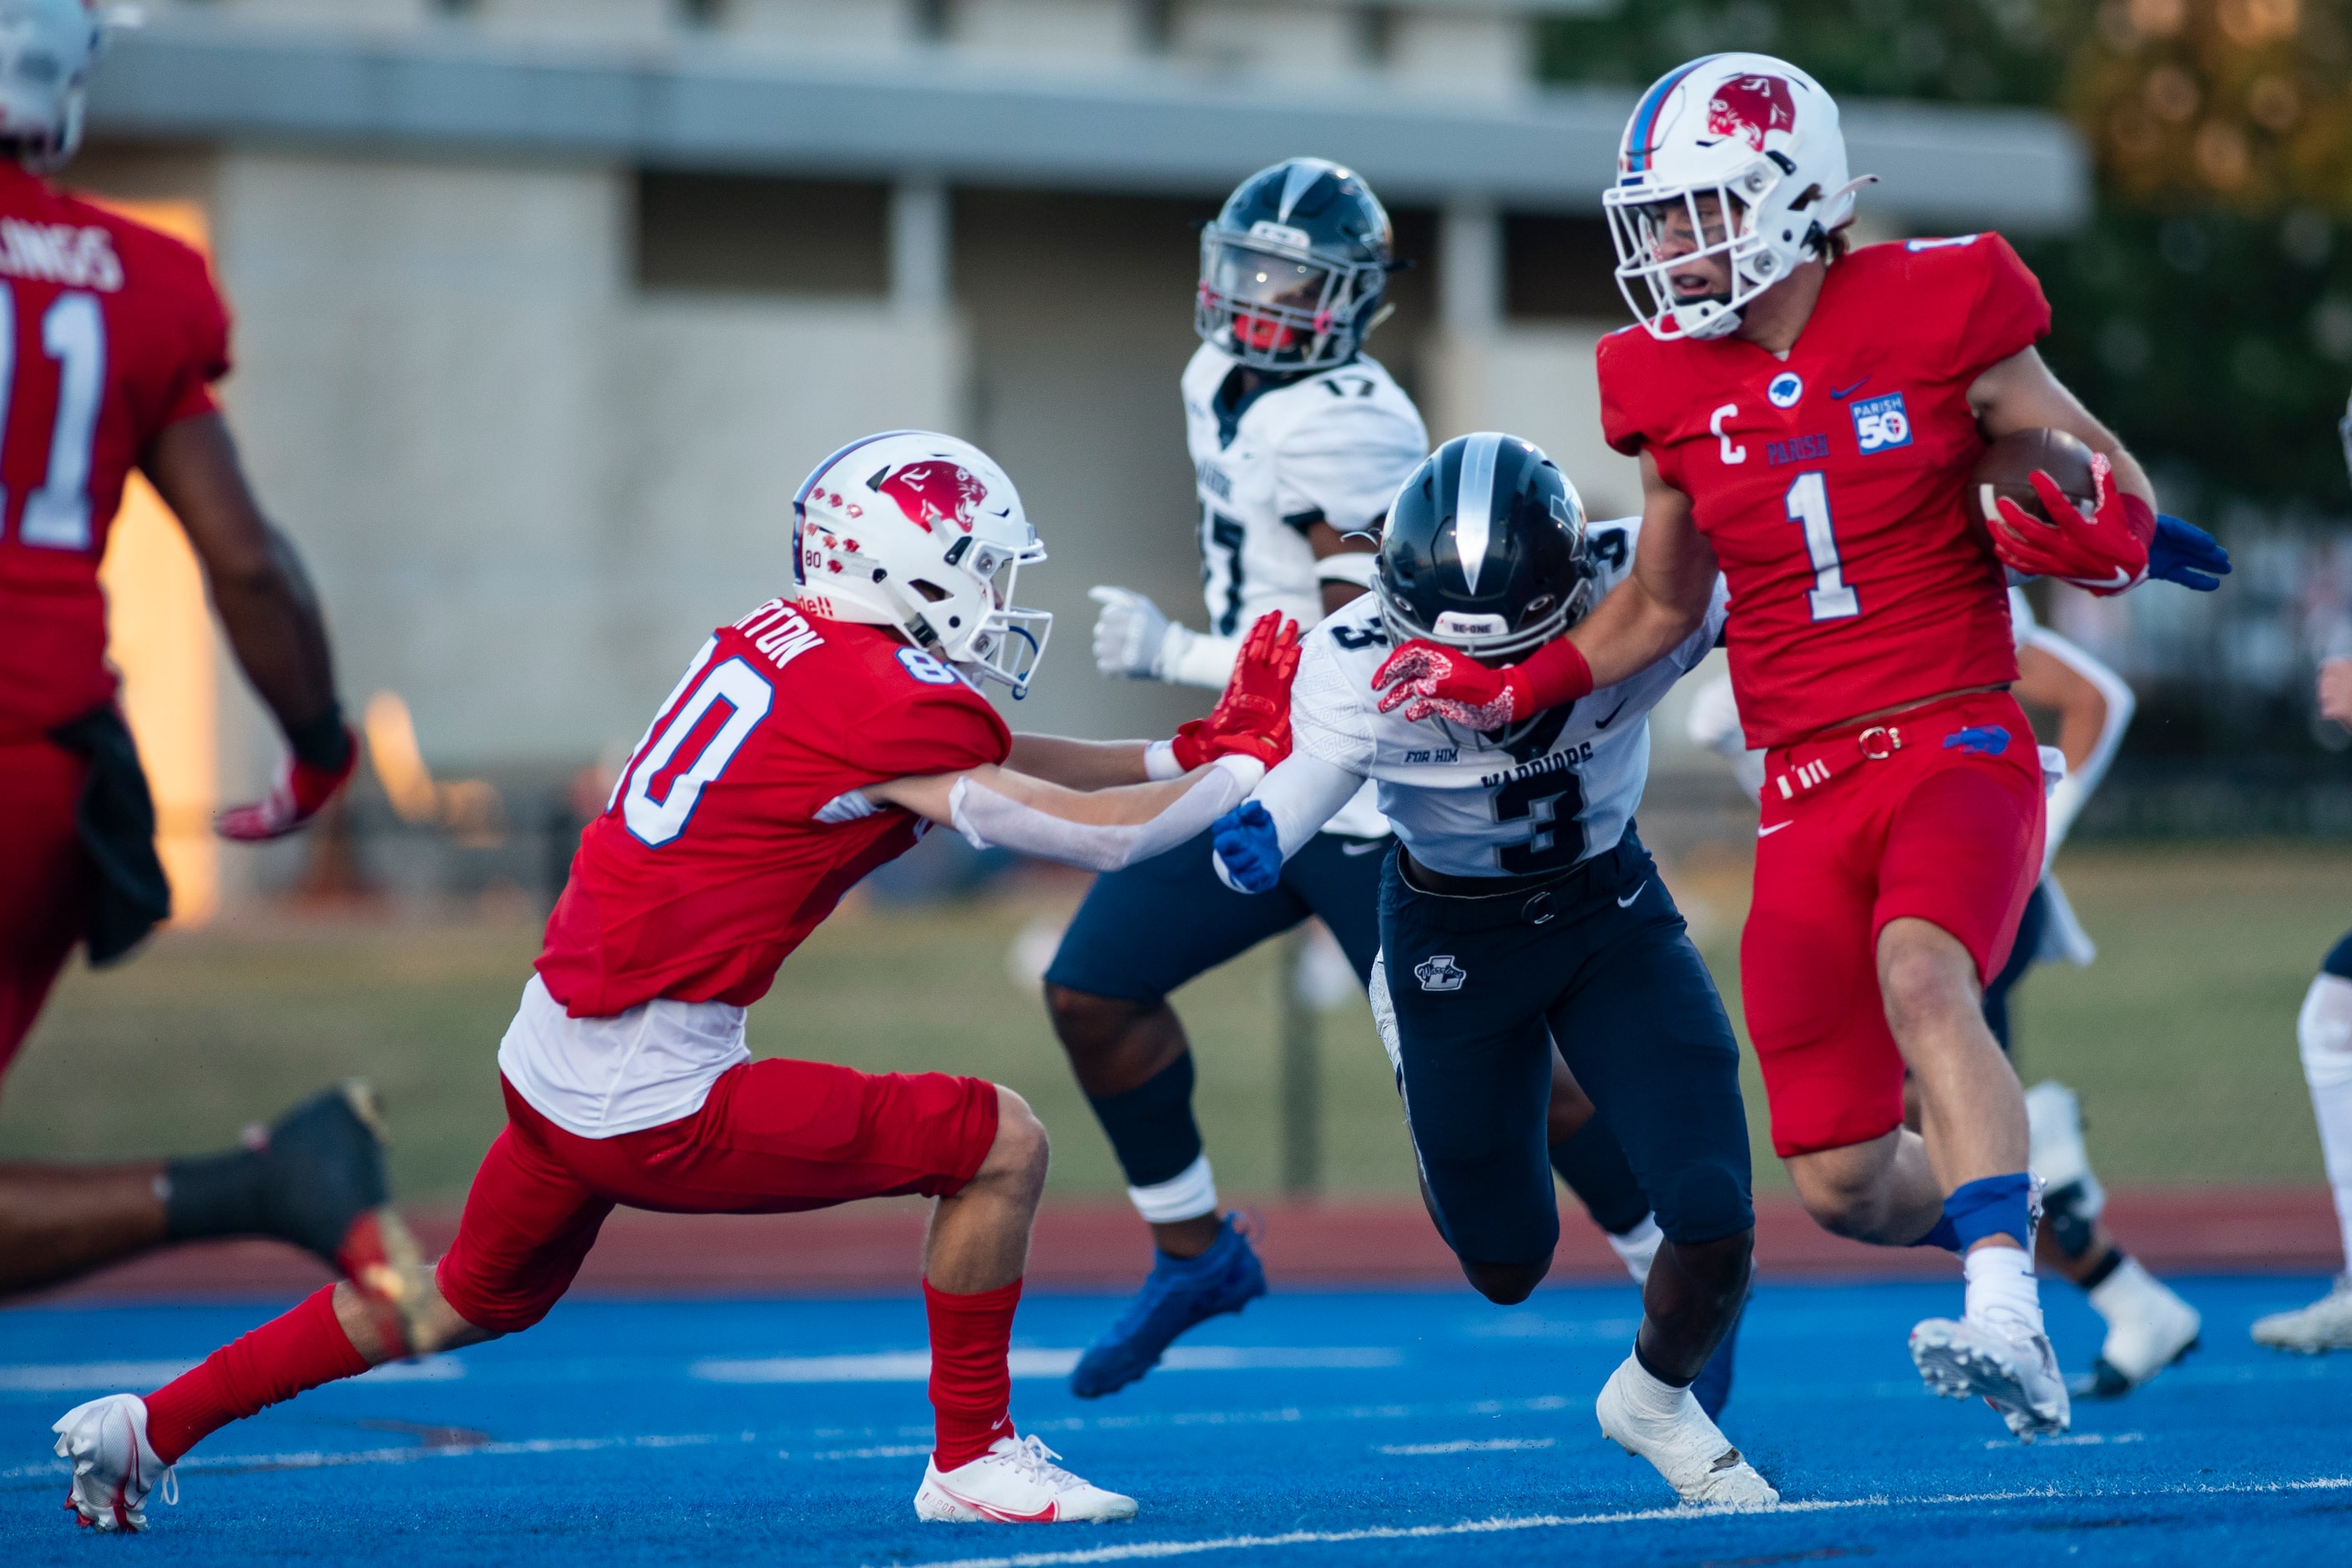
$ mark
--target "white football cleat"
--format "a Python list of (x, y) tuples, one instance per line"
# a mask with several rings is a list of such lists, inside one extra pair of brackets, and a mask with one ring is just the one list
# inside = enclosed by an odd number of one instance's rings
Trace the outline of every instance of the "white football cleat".
[(142, 1505), (158, 1480), (162, 1481), (166, 1502), (177, 1500), (173, 1470), (163, 1464), (147, 1439), (147, 1409), (139, 1396), (118, 1393), (79, 1405), (54, 1424), (56, 1455), (71, 1462), (74, 1473), (68, 1504), (84, 1528), (136, 1532), (149, 1529)]
[(1703, 1507), (1755, 1510), (1778, 1506), (1780, 1495), (1740, 1454), (1685, 1388), (1675, 1415), (1663, 1419), (1637, 1407), (1626, 1386), (1636, 1364), (1630, 1357), (1610, 1378), (1595, 1404), (1602, 1436), (1651, 1463), (1685, 1503)]
[(1909, 1339), (1911, 1353), (1927, 1385), (1932, 1392), (1956, 1399), (1980, 1397), (2002, 1417), (2013, 1434), (2026, 1441), (2067, 1431), (2071, 1419), (2071, 1401), (2047, 1335), (2038, 1331), (2015, 1333), (1969, 1320), (1929, 1319), (1916, 1326)]
[(931, 1462), (914, 1500), (918, 1517), (928, 1521), (1023, 1523), (1095, 1522), (1132, 1519), (1139, 1507), (1133, 1499), (1098, 1488), (1052, 1463), (1060, 1457), (1034, 1436), (999, 1438), (982, 1457), (942, 1474)]
[(2252, 1328), (2252, 1336), (2256, 1342), (2284, 1351), (2316, 1355), (2333, 1350), (2352, 1350), (2352, 1272), (2337, 1278), (2329, 1294), (2306, 1307), (2262, 1318)]
[(2087, 1292), (2092, 1304), (2108, 1324), (2107, 1336), (2090, 1373), (2069, 1385), (2074, 1394), (2095, 1398), (2114, 1398), (2127, 1394), (2180, 1360), (2199, 1345), (2202, 1316), (2187, 1301), (2147, 1272), (2137, 1259), (2126, 1258), (2105, 1279)]

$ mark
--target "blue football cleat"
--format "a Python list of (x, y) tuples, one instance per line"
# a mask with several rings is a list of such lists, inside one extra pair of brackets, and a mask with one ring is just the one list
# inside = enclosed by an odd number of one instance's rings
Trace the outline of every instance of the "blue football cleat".
[(1223, 1219), (1216, 1241), (1196, 1258), (1181, 1259), (1158, 1252), (1152, 1271), (1126, 1311), (1080, 1359), (1071, 1376), (1071, 1391), (1080, 1398), (1098, 1398), (1143, 1377), (1181, 1333), (1216, 1315), (1235, 1312), (1267, 1291), (1262, 1266), (1248, 1240), (1229, 1215)]
[(1730, 1397), (1734, 1379), (1736, 1343), (1744, 1316), (1744, 1308), (1690, 1386), (1694, 1396), (1710, 1420), (1718, 1420)]

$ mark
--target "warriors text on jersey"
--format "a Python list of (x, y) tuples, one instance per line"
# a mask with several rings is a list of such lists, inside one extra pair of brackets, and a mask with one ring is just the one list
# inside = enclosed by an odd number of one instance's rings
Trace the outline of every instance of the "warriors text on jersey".
[(780, 964), (865, 874), (912, 847), (919, 826), (903, 809), (834, 806), (843, 796), (878, 782), (1001, 763), (1010, 754), (1011, 733), (991, 705), (956, 672), (879, 627), (807, 616), (780, 598), (712, 634), (662, 707), (621, 777), (606, 811), (586, 828), (536, 966), (548, 990), (573, 1018), (612, 1016), (656, 998), (747, 1005), (765, 994)]
[[(1615, 847), (1634, 813), (1644, 786), (1649, 752), (1648, 712), (1671, 686), (1712, 649), (1724, 624), (1724, 591), (1720, 582), (1703, 626), (1666, 658), (1629, 679), (1501, 731), (1483, 733), (1436, 720), (1409, 722), (1400, 713), (1380, 714), (1370, 679), (1390, 651), (1375, 598), (1369, 594), (1341, 608), (1307, 637), (1293, 694), (1294, 742), (1299, 752), (1378, 783), (1380, 807), (1414, 859), (1440, 873), (1473, 877), (1523, 876), (1564, 869)], [(1605, 590), (1626, 575), (1640, 520), (1594, 525), (1591, 536)]]
[(0, 743), (26, 741), (111, 699), (116, 681), (103, 661), (108, 632), (98, 572), (126, 479), (163, 428), (215, 408), (208, 384), (228, 370), (228, 318), (202, 258), (189, 247), (124, 217), (61, 195), (13, 164), (0, 165)]
[[(1188, 441), (1201, 506), (1200, 536), (1203, 586), (1212, 633), (1236, 637), (1269, 610), (1279, 610), (1307, 628), (1321, 618), (1323, 603), (1315, 556), (1306, 531), (1321, 521), (1343, 534), (1372, 527), (1428, 449), (1425, 427), (1412, 402), (1377, 362), (1361, 356), (1345, 365), (1268, 387), (1243, 403), (1229, 395), (1240, 384), (1234, 360), (1205, 344), (1195, 353), (1181, 379)], [(1366, 792), (1329, 821), (1328, 832), (1372, 838), (1387, 832)]]
[(1696, 525), (1715, 550), (1736, 606), (1727, 633), (1732, 673), (1749, 746), (1781, 745), (1856, 716), (1955, 689), (2011, 682), (2017, 671), (2000, 563), (1963, 501), (1968, 474), (1984, 447), (1967, 394), (1979, 374), (2043, 336), (2051, 317), (2038, 283), (1998, 234), (1867, 246), (1830, 267), (1812, 316), (1785, 359), (1738, 338), (1660, 342), (1636, 327), (1605, 338), (1598, 353), (1605, 436), (1621, 452), (1650, 452), (1665, 481), (1691, 498)]

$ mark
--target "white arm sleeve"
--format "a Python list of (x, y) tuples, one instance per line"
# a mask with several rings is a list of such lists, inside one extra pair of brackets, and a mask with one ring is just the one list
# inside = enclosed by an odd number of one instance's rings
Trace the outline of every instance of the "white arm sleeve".
[(1002, 847), (1097, 871), (1117, 870), (1174, 847), (1205, 830), (1214, 820), (1241, 802), (1265, 775), (1264, 765), (1254, 757), (1229, 755), (1217, 759), (1182, 795), (1145, 824), (1108, 826), (1076, 822), (1009, 798), (963, 776), (952, 787), (949, 803), (954, 826), (976, 848)]
[(1179, 625), (1171, 626), (1155, 666), (1155, 673), (1165, 682), (1222, 690), (1229, 682), (1238, 657), (1241, 637), (1196, 632)]
[[(1275, 824), (1281, 857), (1286, 862), (1356, 795), (1363, 782), (1363, 776), (1315, 756), (1295, 751), (1252, 793), (1250, 799), (1265, 808)], [(1220, 879), (1236, 891), (1247, 891), (1235, 885), (1223, 859), (1213, 853), (1212, 863)]]
[(2105, 700), (2105, 714), (2100, 733), (2081, 768), (2070, 768), (2065, 778), (2049, 792), (2044, 867), (2046, 870), (2074, 820), (2108, 768), (2136, 708), (2136, 698), (2128, 686), (2112, 669), (2076, 645), (2053, 632), (2037, 626), (2027, 634), (2022, 642), (2059, 660), (2095, 687)]
[(1282, 853), (1286, 861), (1316, 836), (1325, 824), (1356, 796), (1364, 776), (1318, 757), (1296, 751), (1266, 776), (1249, 797), (1265, 808), (1276, 826)]

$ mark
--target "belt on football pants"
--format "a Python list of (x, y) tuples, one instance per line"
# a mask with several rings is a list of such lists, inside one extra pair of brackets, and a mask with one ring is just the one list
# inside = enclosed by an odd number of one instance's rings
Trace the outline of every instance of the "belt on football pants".
[(1926, 721), (1937, 712), (2009, 689), (2004, 686), (1951, 694), (1864, 724), (1847, 726), (1769, 752), (1767, 786), (1783, 801), (1793, 800), (1865, 763), (1889, 758), (1924, 732)]

